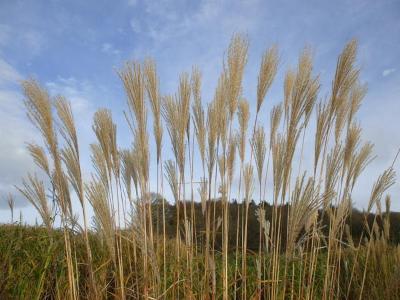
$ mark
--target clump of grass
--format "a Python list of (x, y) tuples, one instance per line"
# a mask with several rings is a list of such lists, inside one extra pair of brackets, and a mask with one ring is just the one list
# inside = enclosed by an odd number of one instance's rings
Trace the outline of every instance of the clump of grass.
[[(241, 35), (234, 35), (228, 48), (213, 100), (208, 103), (202, 101), (202, 73), (194, 66), (191, 74), (183, 72), (179, 78), (177, 93), (162, 95), (155, 62), (151, 60), (128, 62), (118, 73), (126, 92), (128, 109), (124, 115), (132, 134), (131, 146), (126, 149), (118, 148), (117, 130), (109, 109), (99, 109), (94, 115), (92, 128), (97, 140), (91, 146), (92, 175), (87, 183), (84, 179), (77, 131), (70, 102), (62, 96), (51, 97), (34, 79), (22, 82), (28, 118), (42, 135), (43, 144), (29, 143), (26, 147), (41, 173), (29, 175), (18, 189), (38, 211), (46, 229), (33, 232), (21, 226), (12, 230), (16, 235), (13, 241), (20, 247), (31, 247), (20, 237), (31, 233), (43, 256), (34, 257), (27, 251), (21, 251), (36, 275), (21, 276), (27, 272), (11, 254), (10, 249), (1, 243), (0, 265), (8, 275), (0, 278), (0, 296), (27, 298), (27, 290), (36, 284), (35, 298), (139, 299), (231, 299), (324, 299), (377, 297), (382, 294), (388, 299), (398, 299), (400, 288), (397, 282), (399, 250), (390, 244), (390, 198), (386, 193), (396, 180), (393, 165), (384, 172), (373, 186), (367, 209), (363, 216), (363, 230), (357, 242), (348, 224), (352, 209), (353, 191), (358, 188), (357, 180), (373, 158), (373, 144), (362, 140), (362, 130), (356, 116), (366, 92), (366, 85), (360, 82), (360, 70), (356, 64), (357, 42), (350, 41), (339, 56), (329, 95), (319, 102), (320, 78), (314, 71), (312, 52), (307, 48), (301, 53), (296, 67), (287, 70), (283, 84), (283, 101), (272, 107), (267, 124), (259, 124), (266, 96), (277, 74), (279, 55), (276, 45), (267, 49), (261, 58), (255, 101), (245, 101), (242, 83), (248, 56), (249, 40)], [(302, 163), (306, 135), (313, 141), (313, 163), (310, 168)], [(152, 114), (155, 155), (151, 156), (148, 127), (148, 105)], [(83, 213), (83, 227), (77, 222), (71, 200), (76, 195)], [(164, 198), (164, 178), (174, 198), (172, 206)], [(87, 203), (94, 213), (92, 230), (87, 221)], [(249, 135), (251, 102), (255, 102), (253, 127)], [(153, 179), (156, 183), (156, 197), (149, 190)], [(14, 219), (14, 202), (9, 198), (12, 223)], [(10, 280), (19, 280), (16, 290), (10, 287)], [(196, 188), (201, 213), (196, 213)], [(163, 150), (167, 147), (172, 148), (172, 156)], [(384, 196), (386, 208), (384, 213), (381, 202)], [(375, 207), (376, 213), (371, 220), (370, 214)], [(258, 193), (258, 205), (252, 198)], [(272, 175), (272, 186), (266, 179)], [(163, 139), (164, 128), (169, 137)]]

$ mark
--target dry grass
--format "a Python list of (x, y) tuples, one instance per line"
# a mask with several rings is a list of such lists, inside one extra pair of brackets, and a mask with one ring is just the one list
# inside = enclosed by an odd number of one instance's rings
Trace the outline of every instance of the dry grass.
[[(126, 63), (119, 73), (127, 98), (125, 117), (132, 134), (132, 146), (126, 150), (118, 148), (117, 129), (109, 109), (100, 109), (95, 113), (92, 128), (97, 140), (91, 146), (92, 178), (84, 183), (77, 131), (70, 103), (61, 96), (53, 98), (34, 80), (27, 80), (22, 83), (28, 117), (43, 136), (43, 146), (31, 142), (27, 148), (37, 166), (47, 178), (51, 188), (47, 192), (45, 182), (38, 175), (29, 175), (18, 189), (38, 211), (51, 239), (46, 269), (41, 273), (37, 292), (38, 298), (45, 297), (45, 277), (52, 258), (50, 254), (57, 246), (54, 230), (55, 220), (61, 220), (65, 283), (65, 289), (58, 285), (46, 294), (49, 298), (128, 299), (317, 299), (351, 299), (377, 296), (380, 292), (388, 299), (397, 299), (400, 289), (393, 281), (395, 269), (391, 264), (400, 262), (399, 251), (390, 246), (390, 198), (386, 193), (396, 180), (393, 166), (387, 169), (374, 184), (365, 216), (363, 238), (356, 242), (347, 225), (357, 180), (373, 158), (373, 143), (362, 141), (362, 128), (355, 117), (367, 90), (360, 80), (356, 62), (357, 42), (350, 41), (339, 56), (330, 94), (320, 101), (320, 79), (313, 69), (312, 52), (307, 48), (301, 53), (296, 67), (287, 71), (283, 85), (283, 101), (271, 108), (269, 124), (258, 124), (264, 101), (277, 72), (279, 57), (276, 45), (267, 49), (261, 58), (254, 109), (242, 96), (242, 83), (248, 56), (249, 39), (241, 35), (234, 35), (228, 48), (213, 100), (206, 104), (202, 102), (202, 75), (198, 67), (180, 75), (177, 92), (172, 95), (162, 95), (155, 62), (150, 59)], [(258, 251), (248, 250), (249, 213), (254, 194), (259, 196), (258, 202), (269, 200), (270, 215), (263, 204), (256, 210), (259, 230)], [(166, 235), (166, 222), (172, 217), (166, 215), (167, 202), (162, 199), (154, 201), (149, 184), (156, 180), (157, 195), (164, 195), (164, 178), (173, 196), (176, 212), (174, 238)], [(305, 136), (313, 138), (314, 160), (310, 169), (302, 164)], [(84, 218), (83, 227), (76, 222), (71, 200), (75, 196), (79, 200)], [(155, 151), (154, 158), (150, 153), (147, 110), (151, 108)], [(91, 239), (91, 231), (87, 221), (86, 204), (94, 211), (95, 238)], [(75, 234), (83, 233), (85, 254), (82, 259)], [(233, 197), (244, 204), (235, 211), (236, 219), (230, 214)], [(377, 284), (371, 281), (381, 263), (383, 269)], [(194, 214), (195, 199), (201, 201), (201, 216)], [(248, 133), (251, 109), (255, 112), (252, 132)], [(374, 207), (377, 213), (372, 223), (367, 218)], [(10, 198), (9, 203), (13, 219), (14, 202)], [(382, 211), (381, 199), (385, 199), (386, 213)], [(162, 139), (165, 125), (169, 139)], [(272, 186), (267, 185), (267, 176), (272, 176)], [(172, 148), (172, 157), (164, 150)], [(321, 225), (328, 217), (328, 227)], [(158, 167), (153, 175), (153, 164)]]

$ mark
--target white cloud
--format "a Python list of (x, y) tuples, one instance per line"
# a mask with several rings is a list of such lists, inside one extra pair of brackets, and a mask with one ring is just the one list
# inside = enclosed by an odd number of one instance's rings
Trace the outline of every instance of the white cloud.
[[(19, 185), (23, 177), (29, 172), (38, 172), (25, 146), (27, 142), (35, 142), (41, 144), (41, 138), (36, 130), (26, 117), (25, 110), (22, 101), (23, 97), (17, 88), (6, 87), (8, 83), (13, 82), (16, 78), (20, 78), (19, 72), (7, 63), (7, 71), (2, 77), (3, 84), (0, 88), (0, 200), (9, 193), (13, 194), (16, 198), (16, 206), (23, 207), (28, 205), (27, 201), (16, 191), (14, 185)], [(66, 78), (58, 77), (55, 81), (46, 83), (45, 85), (49, 91), (50, 95), (54, 96), (60, 94), (66, 97), (71, 103), (78, 131), (78, 136), (81, 142), (82, 158), (86, 162), (88, 158), (87, 147), (90, 141), (91, 117), (93, 115), (92, 106), (94, 99), (95, 90), (92, 84), (87, 81), (81, 81), (73, 77)], [(7, 205), (5, 201), (0, 201), (0, 209), (7, 209)], [(0, 70), (4, 69), (0, 65)], [(30, 210), (29, 215), (33, 215)], [(86, 172), (83, 176), (87, 177)]]
[(120, 50), (116, 49), (111, 43), (103, 43), (101, 48), (102, 52), (106, 53), (107, 54), (118, 55), (120, 54)]
[(20, 47), (26, 49), (25, 53), (27, 57), (39, 55), (45, 47), (47, 42), (46, 38), (41, 32), (31, 29), (21, 29), (17, 27), (12, 27), (4, 24), (0, 24), (0, 52), (7, 47)]
[(130, 25), (134, 33), (141, 33), (142, 30), (142, 26), (139, 20), (140, 19), (134, 18), (136, 19), (131, 19), (130, 21)]
[(394, 68), (389, 68), (391, 69), (386, 69), (382, 72), (382, 76), (385, 77), (395, 72), (397, 70)]
[(133, 31), (134, 32), (150, 38), (157, 43), (163, 42), (173, 37), (182, 36), (197, 25), (201, 21), (196, 14), (204, 14), (204, 16), (211, 14), (208, 8), (192, 11), (187, 7), (183, 7), (184, 4), (180, 5), (179, 4), (166, 1), (159, 1), (155, 2), (151, 1), (145, 1), (144, 6), (145, 16), (137, 16), (131, 19), (130, 24)]
[(93, 136), (91, 128), (92, 118), (96, 109), (99, 105), (99, 100), (101, 100), (105, 93), (103, 88), (101, 86), (92, 84), (90, 81), (71, 77), (67, 78), (60, 76), (55, 80), (45, 84), (52, 96), (58, 95), (62, 95), (69, 101), (70, 101), (80, 144), (80, 150), (82, 153), (82, 159), (85, 160), (90, 161), (89, 156), (89, 143), (93, 141)]
[(4, 60), (0, 58), (0, 85), (11, 84), (16, 83), (20, 78), (21, 80), (21, 76), (17, 70)]
[(78, 114), (85, 113), (90, 109), (90, 101), (87, 96), (92, 92), (93, 88), (89, 82), (84, 80), (80, 81), (73, 77), (66, 78), (59, 76), (56, 81), (51, 81), (46, 83), (47, 88), (48, 88), (51, 95), (61, 95), (67, 98), (71, 103), (73, 111)]
[[(175, 39), (181, 45), (188, 41), (199, 41), (203, 39), (205, 44), (213, 40), (213, 47), (209, 48), (215, 48), (215, 40), (224, 43), (226, 42), (221, 37), (230, 36), (235, 32), (247, 32), (252, 31), (259, 26), (262, 19), (259, 18), (260, 4), (258, 0), (252, 0), (250, 4), (246, 2), (228, 1), (203, 0), (189, 4), (184, 1), (162, 1), (147, 1), (143, 2), (143, 13), (134, 15), (130, 21), (130, 26), (133, 32), (144, 38), (151, 40), (152, 44), (152, 49), (157, 48), (170, 43)], [(134, 46), (137, 48), (141, 46)]]
[[(387, 84), (380, 88), (371, 90), (367, 95), (363, 105), (360, 110), (360, 114), (359, 118), (363, 129), (363, 137), (368, 140), (374, 143), (374, 152), (377, 156), (375, 160), (369, 165), (360, 179), (359, 188), (355, 196), (358, 206), (366, 207), (370, 191), (374, 182), (381, 173), (391, 165), (400, 146), (400, 136), (396, 124), (398, 124), (398, 117), (400, 113), (400, 104), (398, 100), (400, 96), (400, 87)], [(397, 182), (388, 192), (395, 199), (400, 198), (400, 184), (397, 177)], [(400, 211), (400, 201), (393, 201), (392, 207), (394, 211)], [(400, 161), (398, 160), (394, 166), (395, 171), (400, 175)]]
[(18, 33), (23, 43), (27, 46), (30, 51), (30, 53), (34, 55), (38, 55), (41, 52), (45, 45), (46, 41), (44, 37), (41, 33), (31, 30), (29, 30), (22, 33)]
[(136, 6), (138, 2), (138, 0), (128, 0), (127, 2), (129, 6)]
[(23, 176), (29, 171), (33, 171), (33, 163), (29, 155), (26, 150), (24, 143), (31, 140), (35, 135), (29, 123), (26, 119), (22, 106), (20, 93), (15, 90), (15, 85), (21, 77), (20, 73), (12, 66), (4, 60), (0, 59), (0, 167), (0, 200), (0, 209), (7, 208), (7, 203), (3, 201), (5, 196), (10, 193), (14, 195), (16, 201), (15, 205), (20, 207), (28, 205), (26, 200), (16, 192), (14, 185), (20, 183)]

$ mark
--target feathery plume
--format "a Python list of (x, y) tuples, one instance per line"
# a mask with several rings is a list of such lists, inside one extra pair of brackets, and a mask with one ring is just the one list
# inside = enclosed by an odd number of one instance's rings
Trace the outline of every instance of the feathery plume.
[[(180, 75), (178, 92), (178, 96), (179, 106), (178, 106), (180, 114), (180, 122), (179, 131), (181, 131), (180, 135), (183, 136), (180, 138), (184, 139), (185, 133), (188, 128), (190, 117), (190, 110), (191, 88), (189, 74), (185, 72)], [(184, 148), (184, 141), (180, 143)]]
[(327, 137), (329, 122), (329, 117), (330, 107), (328, 102), (328, 104), (320, 102), (317, 106), (317, 120), (315, 137), (314, 152), (314, 172), (315, 172), (318, 164), (321, 153), (322, 147)]
[[(343, 165), (343, 148), (340, 143), (335, 145), (335, 146), (329, 154), (328, 153), (325, 174), (325, 193), (333, 192), (335, 191), (335, 187), (339, 179), (341, 169)], [(329, 203), (324, 202), (324, 209), (328, 208)], [(326, 200), (330, 200), (328, 197)]]
[(282, 186), (283, 178), (283, 172), (285, 161), (285, 146), (286, 144), (285, 139), (282, 135), (278, 134), (276, 138), (276, 140), (272, 148), (273, 171), (274, 189), (274, 201), (276, 201)]
[(51, 103), (50, 98), (46, 90), (41, 87), (37, 81), (32, 79), (30, 80), (26, 80), (22, 82), (22, 87), (24, 92), (25, 98), (24, 102), (27, 112), (28, 117), (34, 125), (40, 132), (45, 139), (46, 145), (49, 151), (53, 157), (57, 150), (57, 142), (53, 126), (53, 121), (51, 107)]
[(257, 113), (258, 113), (265, 98), (265, 96), (270, 87), (277, 72), (278, 64), (278, 50), (276, 46), (274, 46), (267, 50), (266, 50), (262, 57), (258, 78), (257, 91)]
[(96, 112), (94, 116), (94, 120), (92, 128), (96, 136), (100, 147), (103, 153), (109, 176), (111, 176), (111, 172), (115, 172), (116, 175), (119, 171), (119, 159), (116, 141), (116, 126), (112, 120), (111, 111), (106, 109), (101, 109)]
[(105, 157), (100, 145), (98, 144), (92, 144), (90, 145), (91, 151), (91, 161), (95, 171), (96, 176), (96, 180), (101, 181), (101, 182), (106, 188), (108, 191), (109, 185), (109, 175), (108, 171)]
[(359, 176), (364, 170), (365, 168), (374, 158), (372, 155), (373, 148), (373, 144), (369, 142), (368, 142), (363, 145), (359, 151), (355, 154), (350, 167), (349, 168), (349, 173), (352, 175), (348, 177), (352, 179), (351, 188), (352, 189), (353, 189), (356, 181)]
[(370, 197), (368, 204), (367, 212), (369, 213), (371, 210), (374, 204), (379, 206), (383, 193), (392, 186), (395, 182), (396, 173), (392, 167), (390, 167), (384, 171), (382, 175), (379, 176), (372, 189)]
[(60, 125), (60, 132), (65, 142), (65, 147), (61, 151), (61, 157), (67, 169), (68, 178), (73, 188), (78, 196), (78, 198), (81, 203), (82, 207), (84, 206), (84, 196), (82, 174), (80, 163), (80, 156), (79, 151), (77, 134), (70, 102), (63, 97), (62, 96), (58, 96), (55, 101), (55, 107), (59, 118), (61, 122)]
[(219, 140), (222, 142), (223, 152), (226, 148), (228, 128), (228, 122), (232, 116), (230, 113), (230, 103), (227, 103), (228, 95), (227, 96), (228, 91), (227, 74), (224, 72), (222, 72), (219, 78), (217, 87), (215, 93), (214, 100), (216, 112), (218, 116), (218, 128), (217, 126)]
[(95, 215), (96, 223), (99, 227), (100, 231), (104, 237), (108, 250), (114, 264), (116, 264), (116, 256), (115, 249), (116, 251), (115, 238), (115, 228), (114, 213), (109, 205), (108, 194), (106, 187), (99, 181), (98, 182), (94, 177), (91, 182), (86, 186), (86, 196), (93, 209)]
[(294, 83), (296, 79), (296, 73), (292, 70), (289, 69), (286, 73), (285, 75), (284, 86), (284, 107), (285, 117), (286, 119), (289, 115), (289, 111), (291, 103), (292, 96)]
[(232, 118), (235, 112), (237, 107), (237, 103), (241, 93), (242, 89), (242, 80), (245, 66), (247, 62), (248, 48), (249, 44), (247, 38), (244, 37), (238, 34), (235, 34), (232, 39), (228, 49), (227, 60), (227, 68), (226, 72), (228, 85), (228, 103), (230, 118)]
[(366, 84), (363, 85), (359, 84), (355, 84), (352, 89), (350, 93), (350, 98), (349, 102), (350, 102), (349, 106), (350, 108), (348, 114), (348, 126), (352, 123), (353, 119), (353, 118), (359, 109), (361, 105), (361, 103), (366, 94), (368, 89)]
[(176, 203), (178, 203), (178, 195), (179, 191), (178, 178), (175, 165), (172, 160), (168, 160), (164, 163), (165, 167), (165, 172), (167, 180), (169, 184), (174, 197)]
[(258, 127), (255, 131), (251, 142), (253, 149), (257, 170), (259, 183), (261, 184), (262, 177), (262, 173), (265, 159), (266, 151), (266, 144), (265, 140), (266, 140), (264, 128), (262, 127)]
[(358, 146), (360, 141), (361, 129), (359, 125), (355, 124), (353, 124), (349, 129), (346, 140), (344, 151), (344, 166), (347, 170), (349, 168), (351, 161), (352, 156), (353, 158), (354, 153)]
[(132, 187), (131, 185), (133, 179), (135, 187), (136, 191), (137, 189), (137, 179), (135, 161), (134, 156), (131, 152), (130, 150), (125, 149), (120, 151), (122, 177), (126, 188), (127, 196), (128, 194), (128, 199), (131, 200), (131, 197)]
[(46, 195), (44, 183), (35, 175), (28, 174), (27, 179), (23, 179), (22, 183), (22, 187), (16, 187), (28, 201), (33, 205), (40, 215), (45, 225), (48, 229), (51, 229), (53, 224), (53, 219), (50, 206), (49, 206)]
[(274, 144), (276, 135), (281, 119), (282, 113), (282, 104), (278, 104), (280, 105), (275, 105), (272, 109), (270, 115), (270, 148), (271, 150)]
[(28, 143), (27, 146), (28, 151), (33, 159), (36, 165), (40, 168), (50, 177), (51, 177), (49, 163), (44, 149), (40, 146), (36, 144), (32, 143)]
[(331, 196), (328, 193), (321, 196), (318, 193), (318, 189), (315, 188), (314, 183), (314, 178), (309, 178), (306, 182), (304, 173), (302, 177), (297, 177), (296, 184), (291, 196), (290, 211), (288, 223), (288, 231), (287, 252), (288, 256), (292, 255), (295, 248), (296, 241), (301, 231), (306, 225), (309, 222), (310, 218), (314, 218), (321, 204), (327, 201), (324, 199)]
[(237, 139), (235, 138), (231, 138), (228, 148), (228, 152), (226, 156), (226, 167), (227, 171), (228, 183), (232, 183), (233, 178), (234, 174), (235, 160), (236, 155), (236, 151)]
[(209, 178), (211, 178), (211, 176), (216, 159), (216, 146), (218, 131), (218, 113), (215, 102), (210, 103), (208, 106), (207, 121), (208, 141), (207, 158), (207, 162), (209, 174)]
[(346, 46), (339, 57), (337, 63), (336, 71), (334, 80), (332, 84), (331, 115), (340, 107), (342, 101), (346, 99), (354, 84), (357, 82), (359, 74), (359, 69), (354, 67), (356, 57), (357, 49), (357, 42), (353, 38)]
[(73, 149), (75, 153), (79, 156), (78, 143), (77, 135), (73, 117), (72, 110), (70, 102), (63, 97), (59, 95), (55, 100), (54, 104), (59, 118), (61, 121), (60, 132), (69, 147)]
[(243, 163), (245, 155), (246, 141), (246, 133), (248, 128), (248, 124), (250, 115), (249, 110), (249, 104), (245, 99), (241, 99), (239, 102), (237, 116), (239, 124), (239, 131), (238, 146), (240, 159), (242, 163)]
[(200, 187), (198, 188), (198, 192), (200, 196), (201, 200), (201, 204), (203, 216), (205, 213), (206, 209), (206, 205), (208, 193), (208, 185), (207, 181), (203, 178), (200, 183)]
[(206, 135), (205, 115), (201, 100), (201, 91), (200, 93), (201, 85), (201, 74), (198, 68), (194, 67), (192, 71), (191, 84), (192, 92), (194, 100), (192, 105), (192, 109), (194, 121), (196, 136), (199, 148), (200, 155), (203, 163), (205, 160)]
[(147, 184), (149, 175), (149, 151), (147, 127), (147, 112), (144, 99), (145, 85), (143, 71), (141, 65), (137, 62), (131, 62), (126, 64), (124, 68), (118, 73), (124, 85), (128, 98), (127, 100), (131, 118), (134, 123), (133, 133), (135, 142), (134, 143), (135, 150), (139, 152), (137, 154), (138, 158), (138, 176), (142, 179), (141, 184), (143, 188)]
[(150, 101), (151, 107), (153, 114), (153, 123), (154, 135), (156, 140), (157, 154), (157, 164), (160, 160), (162, 141), (163, 130), (161, 122), (161, 110), (159, 86), (159, 80), (157, 76), (156, 65), (154, 61), (150, 59), (147, 59), (144, 64), (145, 81), (145, 85), (148, 97)]
[(247, 204), (249, 203), (253, 190), (254, 186), (253, 185), (253, 168), (251, 164), (247, 163), (244, 167), (243, 173), (245, 192), (245, 200)]

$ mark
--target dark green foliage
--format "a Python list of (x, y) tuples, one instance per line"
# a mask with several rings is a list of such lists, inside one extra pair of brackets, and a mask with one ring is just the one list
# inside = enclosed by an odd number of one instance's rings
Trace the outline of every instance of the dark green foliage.
[[(252, 201), (249, 203), (248, 226), (248, 249), (254, 251), (258, 250), (259, 244), (259, 223), (256, 216), (256, 211), (259, 205)], [(237, 217), (239, 211), (239, 228), (241, 228), (241, 221), (244, 204), (235, 200), (229, 204), (229, 248), (234, 251), (236, 243)], [(364, 223), (365, 217), (365, 213), (353, 208), (350, 215), (346, 220), (346, 224), (349, 224), (352, 236), (355, 243), (359, 242), (365, 229)], [(165, 200), (166, 226), (166, 233), (169, 238), (175, 238), (177, 218), (176, 207)], [(200, 203), (196, 202), (193, 204), (196, 223), (196, 230), (198, 243), (202, 244), (205, 233), (205, 222)], [(390, 212), (390, 242), (396, 245), (400, 242), (400, 213), (396, 212)], [(162, 200), (160, 198), (153, 203), (154, 207), (153, 211), (154, 215), (153, 219), (155, 228), (158, 228), (159, 235), (162, 235)], [(280, 210), (282, 214), (282, 232), (286, 232), (288, 205), (278, 207), (278, 214)], [(222, 216), (221, 201), (211, 201), (209, 205), (213, 211), (215, 205), (216, 216)], [(322, 231), (326, 236), (328, 235), (329, 221), (327, 214), (323, 215)], [(271, 222), (272, 216), (272, 206), (265, 202), (263, 204), (266, 211), (266, 219)], [(221, 227), (216, 232), (216, 249), (221, 249)], [(370, 228), (376, 215), (371, 213), (366, 216)], [(286, 243), (286, 234), (281, 235), (281, 242), (282, 248)], [(192, 204), (189, 202), (185, 202), (188, 209), (188, 214), (191, 215)], [(378, 225), (382, 228), (382, 221), (378, 216), (377, 221)], [(181, 220), (180, 224), (183, 224), (183, 216), (180, 216)], [(183, 204), (181, 203), (181, 212), (183, 209)], [(239, 240), (241, 240), (241, 236), (239, 232)], [(320, 219), (322, 214), (320, 211)]]

